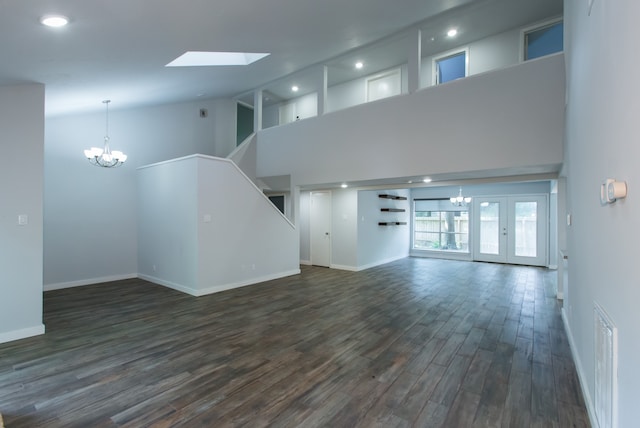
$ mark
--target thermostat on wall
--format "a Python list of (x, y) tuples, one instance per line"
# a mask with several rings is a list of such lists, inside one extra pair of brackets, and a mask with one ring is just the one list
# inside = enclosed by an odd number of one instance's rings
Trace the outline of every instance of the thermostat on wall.
[(627, 187), (626, 182), (622, 181), (617, 181), (614, 179), (607, 179), (602, 183), (600, 195), (602, 204), (612, 203), (619, 199), (625, 198), (627, 194)]

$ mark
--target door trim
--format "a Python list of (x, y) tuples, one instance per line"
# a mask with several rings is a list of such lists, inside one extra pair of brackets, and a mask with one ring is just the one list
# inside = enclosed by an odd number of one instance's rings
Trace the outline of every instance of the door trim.
[[(474, 261), (480, 261), (548, 267), (549, 253), (549, 198), (547, 194), (524, 194), (517, 195), (474, 197), (473, 204), (473, 252), (472, 257)], [(538, 255), (535, 257), (515, 256), (515, 206), (516, 202), (538, 202), (537, 221), (537, 245)], [(494, 255), (480, 252), (480, 237), (481, 229), (480, 224), (481, 206), (483, 202), (500, 202), (498, 231), (499, 235), (499, 253)]]

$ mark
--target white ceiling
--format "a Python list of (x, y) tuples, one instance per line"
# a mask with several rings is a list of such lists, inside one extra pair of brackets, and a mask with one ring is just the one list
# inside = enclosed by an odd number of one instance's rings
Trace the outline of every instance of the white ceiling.
[[(216, 0), (146, 0), (0, 0), (0, 86), (36, 81), (46, 85), (46, 112), (48, 116), (102, 109), (102, 99), (113, 99), (112, 107), (116, 109), (208, 98), (236, 96), (319, 63), (326, 62), (334, 72), (334, 79), (347, 79), (349, 75), (338, 71), (356, 55), (369, 54), (372, 61), (394, 63), (398, 58), (380, 54), (376, 42), (414, 26), (423, 30), (423, 50), (443, 51), (448, 42), (442, 36), (450, 25), (460, 29), (459, 44), (562, 13), (562, 0)], [(248, 66), (165, 68), (168, 63), (188, 50), (195, 51), (224, 51), (271, 52), (270, 56)], [(71, 18), (71, 23), (63, 29), (50, 29), (38, 23), (40, 16), (52, 13), (64, 14)], [(405, 49), (386, 50), (402, 57)]]

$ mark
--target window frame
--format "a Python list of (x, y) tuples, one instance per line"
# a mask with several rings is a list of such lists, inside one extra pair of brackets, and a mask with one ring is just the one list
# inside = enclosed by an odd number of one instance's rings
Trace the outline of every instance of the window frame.
[[(525, 62), (529, 60), (525, 58), (526, 50), (526, 43), (527, 39), (526, 36), (530, 33), (550, 27), (560, 23), (564, 23), (564, 18), (560, 16), (540, 22), (536, 24), (522, 28), (520, 32), (520, 62)], [(564, 44), (564, 35), (563, 33), (563, 46)]]
[(432, 86), (443, 84), (438, 82), (438, 68), (437, 66), (439, 61), (451, 57), (464, 53), (465, 55), (465, 73), (464, 78), (469, 77), (469, 46), (462, 47), (447, 51), (432, 57), (431, 65), (432, 71), (431, 73), (432, 77)]
[[(452, 256), (456, 258), (462, 257), (466, 259), (471, 259), (472, 231), (471, 217), (472, 213), (472, 204), (469, 204), (464, 207), (455, 207), (451, 206), (452, 209), (436, 210), (430, 210), (427, 212), (436, 212), (440, 213), (447, 212), (466, 212), (467, 230), (466, 234), (467, 250), (453, 250), (434, 248), (424, 248), (416, 247), (416, 213), (421, 211), (416, 210), (416, 202), (424, 201), (441, 202), (450, 203), (449, 198), (417, 198), (412, 200), (411, 213), (411, 252), (437, 254)], [(432, 232), (441, 235), (447, 232)], [(442, 219), (439, 215), (439, 220), (441, 223)], [(456, 235), (462, 232), (455, 232)]]

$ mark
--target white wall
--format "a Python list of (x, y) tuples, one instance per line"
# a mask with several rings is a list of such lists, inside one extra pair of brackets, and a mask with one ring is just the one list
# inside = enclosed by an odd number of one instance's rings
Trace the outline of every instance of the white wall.
[(198, 155), (144, 167), (138, 170), (139, 199), (138, 203), (139, 223), (138, 244), (139, 273), (142, 278), (198, 296), (299, 273), (299, 257), (298, 234), (294, 227), (253, 183), (229, 160)]
[[(44, 234), (44, 282), (46, 290), (136, 276), (137, 270), (136, 168), (143, 165), (196, 153), (228, 155), (235, 146), (235, 115), (235, 103), (225, 99), (167, 105), (129, 110), (117, 110), (117, 99), (111, 103), (109, 131), (112, 149), (124, 151), (129, 157), (125, 165), (114, 169), (103, 169), (90, 165), (81, 152), (91, 146), (101, 146), (105, 130), (105, 113), (55, 117), (46, 119), (45, 152)], [(199, 108), (207, 108), (207, 118), (200, 118)]]
[[(364, 269), (409, 256), (410, 240), (410, 191), (406, 189), (397, 189), (395, 190), (375, 190), (359, 191), (358, 196), (358, 208), (357, 231), (358, 240), (357, 255), (357, 269)], [(378, 194), (386, 194), (404, 196), (407, 200), (399, 200), (381, 199)], [(387, 221), (406, 222), (406, 225), (386, 226), (381, 226), (377, 223)], [(381, 212), (380, 208), (404, 208), (406, 212)]]
[(258, 177), (291, 174), (294, 185), (387, 178), (467, 171), (490, 171), (537, 166), (555, 169), (562, 161), (562, 147), (564, 123), (564, 63), (562, 55), (556, 55), (494, 72), (470, 77), (452, 84), (433, 87), (411, 94), (365, 104), (308, 120), (264, 130), (258, 133)]
[[(42, 321), (42, 309), (43, 187), (44, 107), (45, 87), (38, 84), (21, 85), (0, 87), (0, 145), (3, 155), (0, 160), (0, 343), (44, 333)], [(19, 215), (26, 215), (27, 225), (18, 225)]]
[(367, 82), (371, 78), (399, 68), (400, 70), (401, 93), (408, 93), (408, 68), (407, 64), (402, 64), (393, 68), (376, 72), (363, 77), (328, 87), (327, 92), (327, 112), (332, 112), (357, 105), (362, 104), (367, 102)]
[[(636, 74), (639, 62), (635, 53), (640, 33), (637, 18), (640, 14), (640, 3), (634, 0), (594, 1), (590, 17), (587, 12), (587, 1), (565, 1), (568, 75), (568, 94), (566, 147), (568, 162), (563, 172), (567, 175), (568, 211), (572, 216), (572, 225), (568, 228), (569, 276), (564, 307), (580, 373), (586, 385), (590, 402), (594, 397), (594, 301), (602, 306), (617, 326), (619, 342), (618, 391), (619, 427), (632, 427), (638, 424), (638, 386), (640, 382), (640, 336), (637, 331), (640, 324), (640, 287), (638, 281), (638, 257), (640, 197), (638, 191), (640, 180), (640, 146), (637, 142), (640, 82)], [(608, 177), (626, 181), (629, 187), (628, 197), (611, 205), (601, 206), (599, 200), (600, 183)]]
[(193, 294), (199, 289), (198, 266), (199, 251), (198, 238), (198, 177), (197, 158), (190, 157), (157, 164), (150, 167), (143, 167), (137, 171), (137, 204), (138, 244), (137, 248), (138, 272), (141, 276), (187, 293)]

